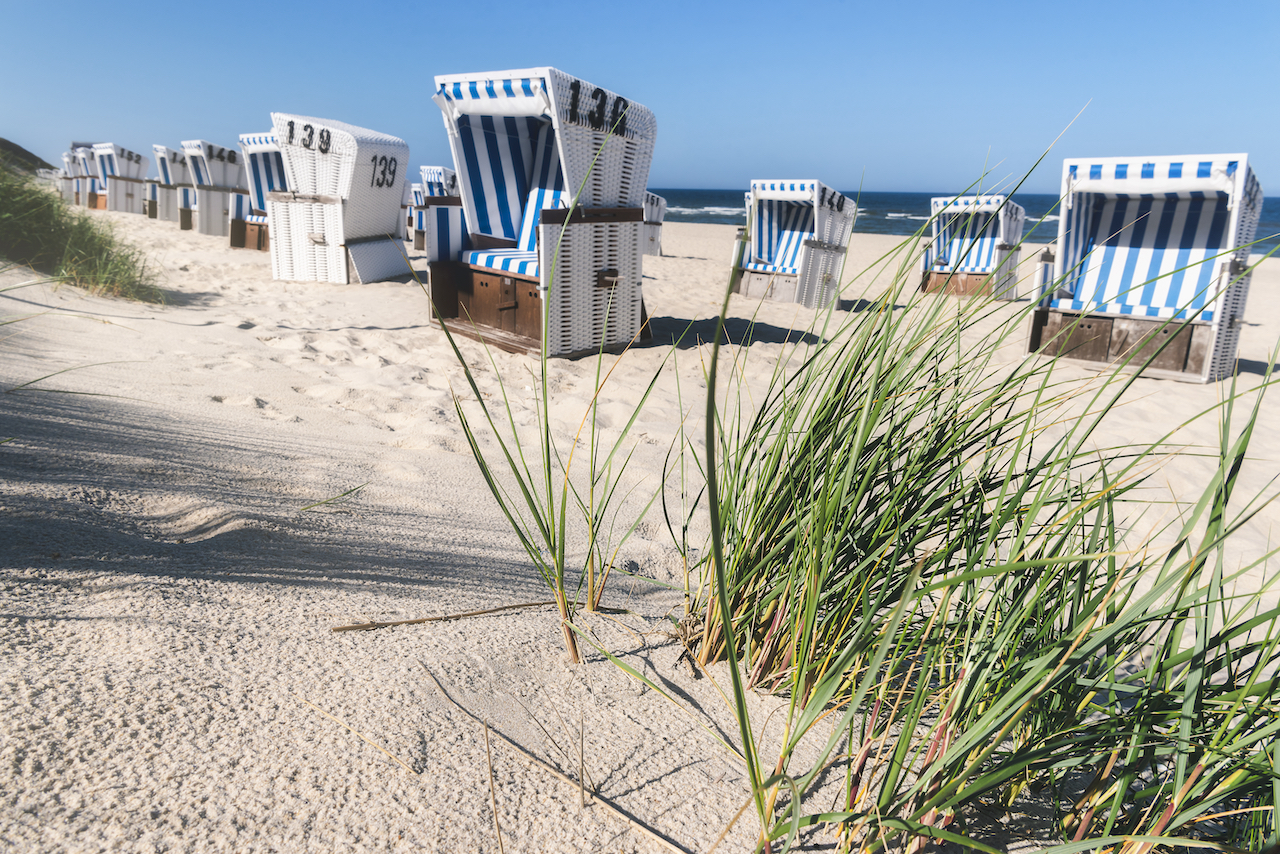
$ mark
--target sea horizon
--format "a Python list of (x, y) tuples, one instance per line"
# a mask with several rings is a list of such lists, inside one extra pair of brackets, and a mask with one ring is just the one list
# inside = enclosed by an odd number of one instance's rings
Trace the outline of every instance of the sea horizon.
[[(913, 234), (927, 223), (930, 213), (930, 198), (958, 194), (954, 192), (898, 192), (840, 191), (857, 200), (859, 208), (854, 233), (884, 234), (906, 236)], [(650, 190), (668, 200), (666, 221), (733, 225), (742, 226), (745, 216), (744, 189), (687, 189), (654, 187)], [(1023, 240), (1036, 243), (1047, 243), (1057, 238), (1059, 196), (1055, 194), (1015, 193), (1010, 197), (1026, 210)], [(1280, 247), (1280, 197), (1265, 197), (1252, 254), (1266, 254)]]

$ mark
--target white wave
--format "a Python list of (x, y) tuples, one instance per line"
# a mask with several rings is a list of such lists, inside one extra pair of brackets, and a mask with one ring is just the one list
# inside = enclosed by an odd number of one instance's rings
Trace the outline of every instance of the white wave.
[(696, 208), (691, 207), (669, 206), (666, 212), (693, 215), (713, 215), (722, 216), (741, 215), (745, 216), (745, 207), (716, 207), (716, 206)]
[(885, 214), (886, 217), (896, 219), (903, 219), (901, 218), (916, 220), (927, 220), (928, 216), (921, 216), (902, 213), (891, 212)]

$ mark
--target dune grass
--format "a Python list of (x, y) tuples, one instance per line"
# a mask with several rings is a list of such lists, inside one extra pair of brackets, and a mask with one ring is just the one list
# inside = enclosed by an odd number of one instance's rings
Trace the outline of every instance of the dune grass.
[[(748, 409), (739, 347), (732, 355), (724, 406), (716, 398), (720, 335), (709, 370), (706, 468), (713, 556), (690, 607), (701, 628), (691, 645), (702, 663), (726, 660), (764, 851), (791, 847), (803, 829), (823, 825), (836, 831), (842, 850), (921, 849), (938, 840), (989, 851), (963, 831), (975, 806), (1005, 809), (1030, 790), (1060, 805), (1060, 852), (1094, 849), (1144, 851), (1156, 846), (1256, 850), (1279, 840), (1280, 757), (1272, 744), (1280, 722), (1280, 614), (1271, 580), (1260, 590), (1235, 585), (1253, 566), (1228, 571), (1224, 549), (1231, 535), (1270, 497), (1233, 495), (1269, 376), (1254, 393), (1229, 387), (1213, 411), (1221, 432), (1214, 475), (1171, 524), (1140, 532), (1141, 486), (1168, 454), (1163, 440), (1140, 447), (1107, 447), (1098, 427), (1135, 378), (1116, 369), (1086, 388), (1058, 381), (1051, 361), (1027, 359), (1002, 368), (994, 359), (1000, 345), (1021, 346), (1019, 316), (995, 322), (995, 303), (918, 295), (905, 242), (896, 285), (868, 308), (835, 321), (818, 347), (793, 350), (793, 363), (774, 373), (762, 404)], [(744, 698), (753, 686), (789, 697), (781, 750), (764, 756)], [(825, 773), (844, 775), (842, 802), (833, 809), (806, 802)], [(819, 741), (818, 759), (799, 764), (796, 749), (805, 738)]]
[(155, 283), (154, 272), (148, 267), (144, 253), (117, 237), (108, 221), (70, 207), (56, 194), (27, 174), (0, 162), (0, 256), (10, 261), (27, 265), (60, 281), (71, 283), (92, 293), (123, 297), (150, 302), (162, 302), (162, 293)]

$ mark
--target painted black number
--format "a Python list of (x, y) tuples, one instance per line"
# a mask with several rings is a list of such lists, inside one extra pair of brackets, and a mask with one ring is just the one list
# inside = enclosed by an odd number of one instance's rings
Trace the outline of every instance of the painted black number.
[(305, 124), (302, 128), (305, 135), (301, 141), (302, 146), (309, 149), (312, 147), (314, 141), (315, 131), (314, 127), (309, 124)]
[(396, 158), (383, 156), (373, 155), (372, 160), (373, 173), (371, 177), (371, 187), (391, 187), (395, 185), (395, 178), (398, 164)]
[(329, 130), (322, 128), (319, 133), (319, 144), (318, 149), (320, 153), (328, 153), (330, 149), (331, 139), (331, 134)]
[(575, 124), (579, 122), (579, 111), (578, 111), (581, 89), (581, 81), (575, 79), (570, 85), (571, 98), (569, 109), (569, 122)]
[(287, 144), (293, 144), (295, 133), (295, 122), (291, 120), (287, 122), (288, 133), (288, 137), (286, 141)]
[(610, 124), (613, 133), (621, 135), (626, 133), (626, 112), (629, 106), (628, 102), (619, 96), (614, 102), (610, 118)]
[(605, 122), (605, 114), (608, 98), (607, 93), (603, 90), (599, 88), (594, 90), (591, 96), (596, 102), (596, 106), (587, 117), (588, 122), (593, 129), (600, 130), (604, 128)]

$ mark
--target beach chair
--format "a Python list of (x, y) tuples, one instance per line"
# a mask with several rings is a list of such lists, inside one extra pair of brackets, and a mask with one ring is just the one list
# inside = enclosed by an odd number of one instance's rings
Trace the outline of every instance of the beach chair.
[(140, 214), (144, 213), (144, 197), (142, 185), (149, 167), (149, 158), (112, 143), (97, 143), (92, 148), (102, 185), (101, 191), (105, 196), (105, 210)]
[(177, 223), (183, 230), (192, 229), (195, 204), (195, 193), (185, 154), (163, 145), (153, 144), (153, 158), (156, 165), (157, 177), (144, 182), (144, 195), (147, 217)]
[(999, 299), (1018, 299), (1017, 274), (1025, 212), (1021, 206), (1000, 195), (977, 195), (973, 196), (937, 197), (931, 199), (931, 238), (926, 244), (922, 259), (921, 291), (965, 295), (989, 295)]
[(78, 159), (72, 152), (66, 151), (61, 156), (64, 165), (63, 176), (60, 183), (60, 189), (63, 200), (70, 205), (79, 205), (79, 198), (81, 183), (81, 173)]
[[(433, 206), (443, 205), (456, 207), (455, 216), (459, 230), (461, 226), (461, 208), (462, 202), (459, 192), (457, 174), (453, 169), (440, 166), (420, 166), (421, 183), (413, 185), (420, 191), (420, 195), (415, 194), (413, 205), (409, 213), (409, 229), (415, 250), (426, 250), (428, 242), (427, 223), (431, 217), (426, 210)], [(461, 243), (456, 249), (461, 252)], [(444, 254), (437, 252), (437, 256)]]
[(195, 192), (195, 230), (202, 234), (220, 237), (228, 236), (230, 211), (234, 194), (247, 192), (248, 188), (246, 171), (242, 159), (234, 148), (221, 147), (204, 140), (188, 140), (181, 143), (193, 181)]
[(740, 234), (735, 256), (732, 284), (733, 290), (746, 296), (798, 303), (809, 308), (823, 308), (830, 304), (838, 292), (848, 243), (856, 213), (856, 205), (842, 194), (815, 180), (753, 180), (747, 198), (747, 227)]
[(231, 201), (229, 228), (229, 243), (232, 248), (249, 248), (264, 251), (268, 250), (270, 243), (267, 195), (272, 192), (288, 190), (282, 155), (273, 133), (240, 134), (239, 141), (249, 187), (249, 194), (233, 194)]
[(101, 185), (95, 156), (91, 146), (81, 146), (72, 149), (80, 177), (80, 190), (77, 204), (81, 207), (93, 210), (106, 210), (106, 199), (105, 194), (101, 192)]
[(272, 113), (274, 134), (282, 153), (288, 190), (267, 193), (267, 209), (272, 231), (270, 247), (274, 279), (343, 283), (379, 281), (409, 272), (401, 244), (393, 238), (404, 231), (401, 209), (410, 148), (402, 139), (339, 122), (283, 113)]
[(508, 351), (564, 357), (624, 348), (642, 331), (642, 236), (644, 195), (656, 134), (653, 112), (620, 96), (554, 69), (544, 68), (436, 77), (435, 101), (442, 110), (457, 173), (461, 205), (432, 205), (425, 222), (432, 294), (439, 320), (455, 333), (475, 337)]
[(644, 226), (642, 236), (642, 249), (644, 254), (662, 256), (661, 229), (667, 208), (666, 199), (646, 190), (644, 205)]
[(1151, 157), (1074, 158), (1063, 161), (1062, 206), (1053, 276), (1033, 317), (1029, 351), (1104, 364), (1130, 357), (1135, 368), (1158, 351), (1146, 374), (1206, 383), (1232, 374), (1249, 286), (1248, 245), (1254, 238), (1264, 196), (1245, 153)]

